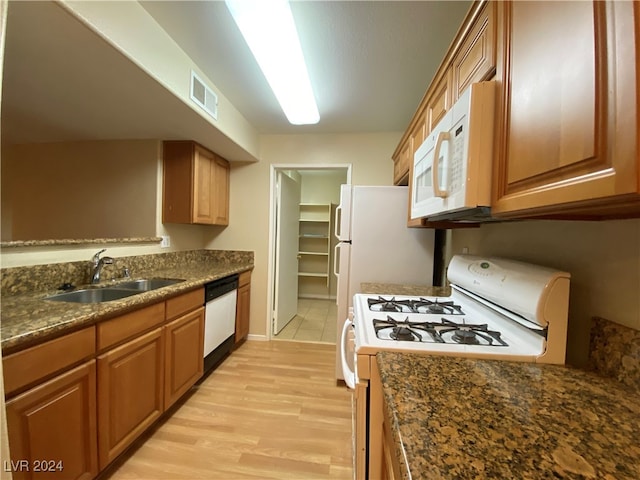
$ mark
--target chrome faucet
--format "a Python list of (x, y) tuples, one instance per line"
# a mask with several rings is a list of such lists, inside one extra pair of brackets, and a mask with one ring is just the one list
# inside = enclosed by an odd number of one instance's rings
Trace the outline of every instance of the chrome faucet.
[(107, 256), (100, 258), (101, 254), (106, 251), (106, 249), (102, 249), (95, 254), (92, 259), (92, 270), (91, 274), (92, 276), (91, 280), (91, 284), (95, 284), (99, 283), (100, 279), (101, 270), (105, 264), (113, 264), (114, 258)]

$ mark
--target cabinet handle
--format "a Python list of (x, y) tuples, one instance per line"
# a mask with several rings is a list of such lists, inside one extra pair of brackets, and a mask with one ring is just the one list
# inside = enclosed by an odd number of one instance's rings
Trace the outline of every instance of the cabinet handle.
[(448, 191), (445, 189), (441, 189), (438, 181), (439, 161), (440, 150), (443, 142), (450, 140), (450, 136), (449, 132), (445, 131), (440, 131), (438, 135), (436, 142), (432, 163), (432, 180), (434, 196), (442, 198), (446, 198), (448, 195)]

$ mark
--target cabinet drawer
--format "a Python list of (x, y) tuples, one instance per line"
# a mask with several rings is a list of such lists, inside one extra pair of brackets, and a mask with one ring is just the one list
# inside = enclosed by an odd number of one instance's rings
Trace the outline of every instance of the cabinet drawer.
[(165, 319), (165, 302), (156, 304), (97, 324), (97, 345), (99, 351), (122, 342), (136, 335), (163, 323)]
[(95, 329), (93, 326), (47, 342), (7, 356), (3, 359), (4, 381), (5, 392), (7, 396), (27, 386), (45, 378), (90, 357), (95, 353), (96, 338)]
[(166, 318), (169, 320), (200, 307), (204, 305), (204, 289), (201, 288), (170, 299), (166, 301)]

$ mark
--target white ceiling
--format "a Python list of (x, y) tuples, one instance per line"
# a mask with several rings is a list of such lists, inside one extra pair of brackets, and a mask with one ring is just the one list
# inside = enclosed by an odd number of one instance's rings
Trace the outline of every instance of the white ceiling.
[[(468, 1), (292, 1), (292, 8), (321, 116), (320, 123), (312, 126), (293, 126), (288, 123), (222, 1), (140, 1), (142, 5), (194, 61), (216, 86), (261, 134), (336, 133), (401, 131), (405, 129), (470, 5)], [(48, 2), (13, 2), (9, 3), (2, 101), (2, 141), (8, 143), (123, 138), (189, 138), (212, 137), (200, 115), (194, 117), (189, 108), (63, 9)], [(228, 145), (226, 155), (232, 159), (243, 157), (243, 152)]]

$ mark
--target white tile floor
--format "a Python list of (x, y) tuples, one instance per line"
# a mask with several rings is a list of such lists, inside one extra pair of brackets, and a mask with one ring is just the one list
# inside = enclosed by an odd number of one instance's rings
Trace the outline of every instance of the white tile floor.
[(336, 344), (336, 322), (337, 308), (335, 300), (307, 299), (298, 299), (298, 314), (272, 339), (295, 340)]

